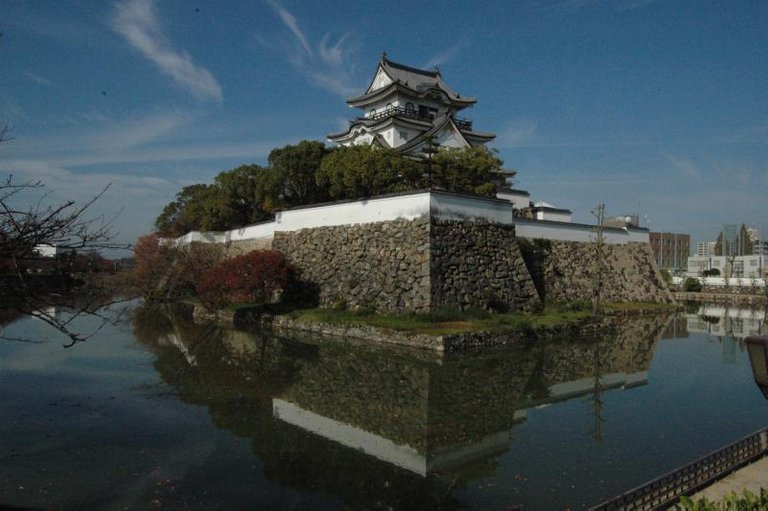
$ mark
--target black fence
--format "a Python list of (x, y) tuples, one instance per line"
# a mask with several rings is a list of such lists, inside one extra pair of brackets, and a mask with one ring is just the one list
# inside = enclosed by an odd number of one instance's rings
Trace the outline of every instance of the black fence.
[(768, 429), (763, 429), (708, 455), (608, 501), (591, 508), (594, 511), (609, 511), (650, 510), (665, 509), (677, 502), (680, 496), (693, 493), (752, 461), (764, 456), (768, 450)]

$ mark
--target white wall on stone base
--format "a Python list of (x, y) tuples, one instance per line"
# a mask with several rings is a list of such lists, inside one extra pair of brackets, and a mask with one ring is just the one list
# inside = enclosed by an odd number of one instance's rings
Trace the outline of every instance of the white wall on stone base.
[(276, 213), (275, 230), (282, 232), (311, 228), (372, 223), (400, 219), (413, 220), (429, 214), (430, 208), (430, 199), (428, 193), (414, 194), (375, 198), (358, 201), (332, 204), (289, 210)]
[[(531, 239), (544, 239), (556, 241), (591, 242), (596, 241), (596, 226), (566, 222), (557, 222), (515, 218), (516, 236)], [(605, 227), (603, 231), (604, 242), (611, 244), (624, 244), (632, 242), (643, 243), (649, 243), (648, 231), (644, 229), (637, 229), (629, 228), (625, 229), (611, 228)]]
[[(187, 244), (192, 242), (215, 243), (227, 243), (233, 241), (264, 240), (273, 238), (275, 232), (288, 232), (304, 229), (392, 221), (400, 219), (411, 220), (430, 217), (448, 221), (487, 222), (515, 226), (517, 236), (522, 238), (582, 242), (594, 242), (596, 234), (595, 226), (566, 222), (544, 221), (513, 217), (512, 203), (503, 200), (469, 196), (437, 191), (418, 192), (376, 197), (357, 201), (333, 203), (278, 212), (274, 222), (266, 222), (224, 232), (191, 232), (177, 239), (178, 244)], [(648, 230), (639, 228), (604, 228), (605, 243), (622, 244), (633, 242), (649, 243)]]
[(433, 193), (431, 197), (431, 203), (430, 212), (432, 216), (444, 220), (467, 221), (483, 221), (508, 225), (514, 224), (513, 212), (510, 202), (498, 199), (489, 199), (469, 197), (451, 194)]

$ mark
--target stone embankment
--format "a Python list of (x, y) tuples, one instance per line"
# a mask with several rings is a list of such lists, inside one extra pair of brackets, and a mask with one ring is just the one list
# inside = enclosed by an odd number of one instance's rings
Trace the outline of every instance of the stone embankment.
[(602, 255), (598, 255), (593, 226), (551, 221), (527, 221), (517, 225), (511, 204), (506, 201), (430, 190), (410, 192), (280, 211), (273, 222), (257, 224), (221, 233), (193, 232), (177, 240), (177, 244), (221, 244), (224, 257), (267, 247), (282, 252), (321, 307), (372, 308), (381, 313), (426, 312), (447, 308), (465, 310), (476, 308), (506, 311), (530, 311), (550, 303), (592, 300), (598, 282), (604, 302), (670, 302), (674, 300), (655, 266), (646, 229), (606, 229)]
[(703, 302), (713, 304), (733, 304), (755, 306), (763, 306), (768, 305), (768, 297), (764, 294), (756, 294), (717, 292), (692, 292), (676, 291), (672, 293), (676, 299), (680, 301), (692, 301)]
[[(373, 344), (390, 345), (447, 353), (502, 346), (518, 345), (543, 339), (570, 339), (578, 337), (597, 337), (608, 334), (616, 336), (618, 331), (627, 334), (627, 325), (641, 325), (642, 328), (631, 330), (630, 339), (653, 332), (655, 339), (672, 316), (667, 312), (637, 310), (632, 312), (624, 311), (615, 315), (588, 318), (578, 322), (545, 328), (534, 331), (528, 329), (510, 332), (471, 332), (443, 335), (435, 335), (404, 332), (364, 325), (334, 325), (292, 318), (284, 315), (262, 318), (261, 324), (279, 332), (308, 334), (315, 338), (346, 342), (365, 341)], [(630, 316), (637, 318), (628, 323), (624, 319)]]
[(514, 226), (488, 223), (483, 224), (453, 221), (432, 221), (430, 228), (430, 249), (431, 305), (433, 309), (449, 307), (462, 310), (473, 307), (503, 311), (508, 310), (530, 310), (540, 302), (532, 279), (525, 265), (515, 232)]
[(319, 293), (319, 305), (352, 308), (372, 307), (380, 312), (423, 312), (448, 307), (464, 310), (472, 308), (515, 310), (531, 310), (539, 301), (534, 285), (525, 266), (516, 240), (514, 226), (501, 224), (417, 219), (314, 228), (290, 232), (276, 232), (272, 247), (282, 252), (299, 273), (301, 279), (317, 286)]
[[(588, 301), (592, 299), (598, 278), (602, 282), (601, 295), (604, 302), (641, 302), (672, 303), (674, 299), (656, 266), (649, 245), (645, 243), (607, 244), (602, 247), (604, 255), (602, 268), (596, 264), (596, 245), (592, 243), (548, 240), (534, 240), (523, 243), (527, 264), (542, 300), (546, 303), (566, 303), (579, 300)], [(598, 271), (603, 273), (598, 277)]]
[(430, 284), (430, 269), (429, 222), (425, 220), (398, 220), (389, 222), (322, 227), (291, 232), (276, 232), (272, 248), (283, 253), (289, 261), (298, 271), (302, 280), (313, 284), (318, 287), (320, 307), (347, 307), (351, 308), (372, 307), (382, 311), (429, 310), (431, 297)]
[(377, 344), (392, 345), (441, 352), (453, 352), (476, 348), (516, 344), (535, 338), (528, 332), (518, 332), (501, 334), (477, 332), (445, 335), (434, 335), (402, 332), (363, 325), (332, 325), (295, 319), (287, 316), (275, 316), (269, 324), (273, 330), (284, 332), (301, 332), (311, 334), (318, 337), (346, 341), (351, 340), (361, 340)]

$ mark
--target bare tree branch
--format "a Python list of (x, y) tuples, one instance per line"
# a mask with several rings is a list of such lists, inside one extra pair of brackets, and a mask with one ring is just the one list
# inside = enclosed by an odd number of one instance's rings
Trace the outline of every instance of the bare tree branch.
[(130, 245), (113, 242), (114, 234), (112, 226), (113, 219), (107, 220), (102, 216), (86, 218), (87, 211), (109, 190), (109, 184), (92, 198), (78, 206), (75, 201), (68, 201), (47, 207), (38, 202), (26, 210), (15, 209), (10, 203), (10, 199), (23, 191), (43, 188), (41, 182), (14, 183), (11, 175), (5, 182), (0, 185), (0, 258), (6, 258), (28, 256), (40, 245), (51, 245), (63, 250), (78, 250), (93, 251), (105, 249), (127, 249)]
[(4, 124), (4, 125), (0, 126), (0, 143), (8, 141), (13, 139), (14, 138), (9, 135), (13, 128), (9, 126)]
[[(35, 193), (43, 189), (41, 181), (15, 182), (10, 175), (0, 185), (0, 263), (9, 262), (16, 269), (15, 276), (6, 277), (0, 289), (0, 307), (10, 305), (20, 312), (43, 321), (69, 338), (64, 347), (70, 347), (91, 337), (113, 320), (110, 316), (99, 312), (104, 303), (103, 296), (89, 298), (63, 320), (46, 309), (57, 300), (52, 300), (50, 290), (20, 269), (16, 261), (34, 256), (41, 246), (54, 246), (61, 252), (93, 253), (105, 249), (127, 249), (130, 245), (113, 242), (115, 234), (112, 227), (115, 217), (106, 220), (103, 215), (87, 217), (93, 205), (109, 190), (109, 184), (97, 194), (82, 204), (70, 200), (58, 204), (46, 205), (50, 195), (45, 193), (35, 199), (27, 209), (16, 206), (23, 199), (22, 194), (29, 192)], [(85, 333), (76, 331), (73, 322), (83, 314), (99, 319), (98, 325)], [(7, 129), (0, 129), (0, 137), (5, 136)], [(20, 341), (21, 339), (4, 337), (11, 340)]]

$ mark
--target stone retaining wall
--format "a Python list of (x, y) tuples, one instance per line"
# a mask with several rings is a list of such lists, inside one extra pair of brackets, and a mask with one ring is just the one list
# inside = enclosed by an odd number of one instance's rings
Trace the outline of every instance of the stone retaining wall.
[[(569, 302), (577, 300), (591, 301), (594, 292), (596, 247), (594, 243), (585, 243), (561, 241), (535, 240), (523, 243), (526, 261), (542, 300), (546, 303)], [(624, 245), (604, 245), (605, 263), (603, 273), (602, 301), (607, 302), (617, 302), (638, 301), (668, 303), (674, 301), (672, 295), (657, 268), (649, 245), (644, 243), (628, 243)]]
[(398, 220), (387, 222), (314, 228), (291, 232), (276, 232), (273, 244), (274, 249), (283, 252), (289, 261), (298, 271), (301, 279), (317, 286), (319, 293), (319, 305), (324, 307), (343, 306), (352, 308), (371, 307), (381, 311), (425, 311), (430, 309), (431, 302), (430, 283), (429, 222), (425, 220)]
[(433, 308), (449, 307), (463, 310), (475, 307), (502, 311), (511, 310), (529, 310), (539, 301), (535, 286), (525, 265), (512, 225), (490, 224), (433, 220), (430, 231), (432, 304)]
[[(373, 308), (380, 312), (427, 312), (443, 308), (463, 310), (478, 308), (501, 311), (532, 310), (542, 303), (564, 303), (579, 300), (590, 301), (593, 295), (596, 247), (594, 243), (567, 241), (518, 239), (513, 225), (496, 223), (423, 218), (310, 228), (292, 231), (276, 231), (273, 239), (229, 241), (220, 248), (226, 258), (257, 249), (280, 250), (297, 270), (300, 278), (316, 290), (320, 307)], [(605, 259), (602, 295), (603, 302), (645, 301), (670, 303), (674, 299), (655, 265), (649, 244), (644, 243), (604, 244)]]
[(300, 274), (300, 278), (319, 287), (319, 306), (372, 307), (381, 312), (423, 312), (448, 307), (464, 310), (472, 308), (507, 310), (530, 310), (539, 300), (518, 248), (513, 225), (418, 219), (305, 229), (293, 232), (276, 232), (272, 246), (283, 253)]
[(271, 250), (272, 248), (273, 238), (266, 238), (264, 239), (231, 241), (225, 244), (224, 253), (224, 257), (232, 257), (244, 254), (256, 250)]

